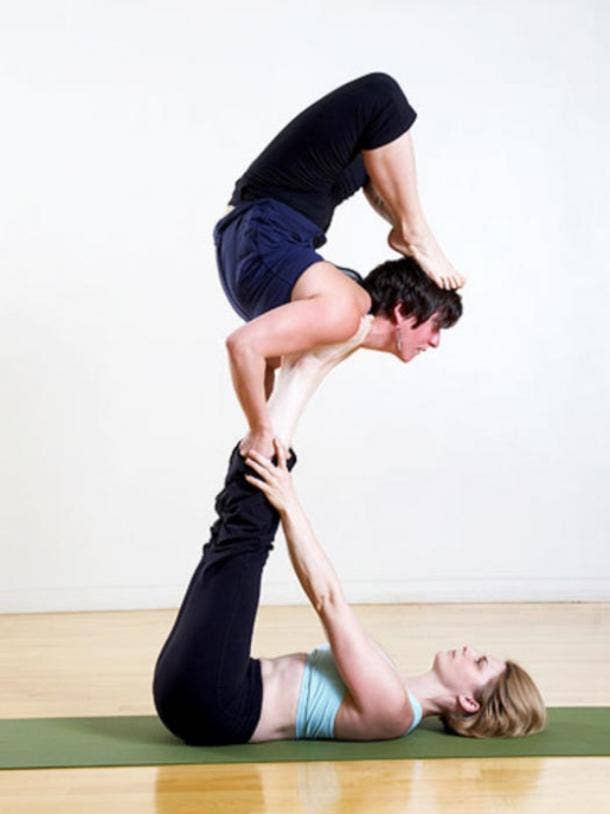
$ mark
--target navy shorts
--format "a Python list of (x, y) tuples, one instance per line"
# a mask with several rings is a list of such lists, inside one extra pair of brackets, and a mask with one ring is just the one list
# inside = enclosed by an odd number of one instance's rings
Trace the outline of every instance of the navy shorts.
[(292, 289), (300, 275), (311, 265), (325, 259), (315, 250), (326, 242), (326, 237), (320, 228), (305, 216), (283, 203), (270, 197), (240, 203), (214, 226), (214, 238), (218, 268), (223, 289), (232, 307), (247, 322), (276, 307), (290, 302)]

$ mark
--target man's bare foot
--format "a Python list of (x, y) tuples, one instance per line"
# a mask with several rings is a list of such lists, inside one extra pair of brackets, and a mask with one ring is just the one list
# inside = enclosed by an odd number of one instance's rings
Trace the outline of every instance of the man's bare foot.
[(413, 239), (409, 239), (402, 235), (398, 227), (393, 227), (388, 236), (388, 245), (397, 252), (415, 259), (429, 278), (432, 279), (441, 289), (459, 289), (465, 284), (465, 277), (458, 272), (447, 259), (431, 233)]

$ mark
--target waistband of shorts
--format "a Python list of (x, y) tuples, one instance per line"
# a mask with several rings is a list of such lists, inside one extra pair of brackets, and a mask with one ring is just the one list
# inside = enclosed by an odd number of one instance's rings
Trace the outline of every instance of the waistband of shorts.
[(326, 236), (323, 230), (306, 216), (283, 202), (271, 197), (265, 197), (252, 200), (239, 202), (217, 222), (214, 228), (215, 240), (231, 222), (253, 206), (258, 205), (268, 206), (279, 214), (290, 220), (301, 229), (305, 231), (308, 236), (315, 240), (318, 247), (326, 242)]

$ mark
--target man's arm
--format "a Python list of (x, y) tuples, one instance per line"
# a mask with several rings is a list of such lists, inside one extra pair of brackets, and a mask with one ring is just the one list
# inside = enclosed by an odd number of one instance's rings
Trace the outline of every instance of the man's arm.
[(268, 416), (276, 436), (286, 447), (290, 447), (297, 422), (307, 403), (322, 381), (335, 366), (343, 361), (361, 345), (369, 332), (373, 318), (370, 314), (361, 318), (359, 328), (348, 340), (330, 345), (320, 346), (304, 354), (296, 354), (284, 357), (268, 406)]
[[(242, 455), (253, 447), (269, 457), (273, 454), (272, 443), (274, 426), (269, 417), (265, 387), (265, 378), (269, 384), (267, 372), (269, 359), (303, 353), (316, 347), (344, 341), (353, 336), (360, 323), (359, 305), (351, 291), (358, 288), (332, 265), (323, 261), (311, 267), (317, 266), (324, 286), (323, 292), (304, 299), (298, 299), (267, 312), (236, 330), (226, 341), (234, 387), (249, 425), (249, 433), (241, 444)], [(322, 277), (326, 272), (328, 276), (328, 283)]]

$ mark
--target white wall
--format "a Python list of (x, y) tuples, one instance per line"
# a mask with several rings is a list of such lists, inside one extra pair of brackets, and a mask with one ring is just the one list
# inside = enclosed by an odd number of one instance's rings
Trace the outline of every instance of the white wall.
[[(238, 323), (217, 282), (211, 231), (239, 175), (282, 125), (308, 103), (345, 81), (372, 70), (386, 70), (400, 81), (420, 116), (413, 130), (424, 210), (451, 261), (468, 275), (463, 322), (443, 337), (441, 348), (405, 367), (389, 356), (361, 351), (334, 372), (311, 403), (294, 444), (301, 457), (296, 476), (304, 504), (353, 601), (525, 600), (607, 599), (610, 595), (608, 480), (609, 442), (608, 264), (604, 230), (608, 213), (609, 104), (601, 89), (608, 78), (608, 5), (600, 2), (455, 2), (276, 2), (207, 4), (183, 2), (28, 2), (2, 6), (0, 40), (2, 115), (0, 163), (1, 545), (0, 610), (25, 611), (177, 606), (205, 539), (229, 451), (245, 427), (230, 385), (223, 339)], [(365, 271), (386, 257), (385, 228), (360, 195), (338, 208), (324, 252), (327, 258)], [(279, 536), (265, 576), (263, 602), (299, 602), (303, 599)]]

